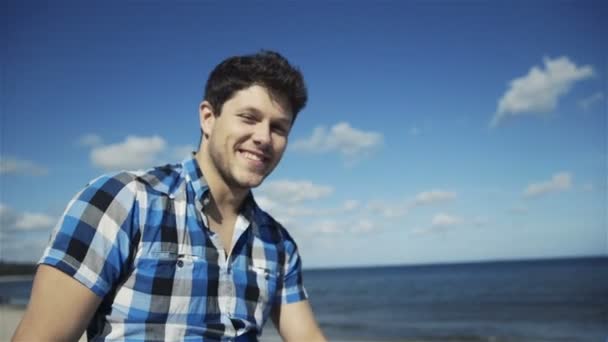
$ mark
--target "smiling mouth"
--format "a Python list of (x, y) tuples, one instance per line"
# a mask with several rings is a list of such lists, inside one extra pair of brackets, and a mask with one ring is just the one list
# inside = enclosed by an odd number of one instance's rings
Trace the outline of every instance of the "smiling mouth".
[(241, 156), (257, 165), (258, 166), (262, 166), (266, 164), (266, 163), (271, 159), (263, 154), (250, 151), (246, 150), (239, 149), (238, 151)]

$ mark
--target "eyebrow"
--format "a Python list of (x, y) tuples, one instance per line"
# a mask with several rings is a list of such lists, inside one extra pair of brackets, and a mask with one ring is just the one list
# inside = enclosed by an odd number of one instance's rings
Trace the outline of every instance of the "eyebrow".
[[(248, 111), (253, 112), (257, 115), (263, 115), (263, 113), (258, 109), (254, 107), (248, 106), (244, 107), (237, 111), (239, 112)], [(274, 121), (276, 121), (280, 122), (288, 126), (290, 126), (292, 121), (287, 118), (279, 118)]]

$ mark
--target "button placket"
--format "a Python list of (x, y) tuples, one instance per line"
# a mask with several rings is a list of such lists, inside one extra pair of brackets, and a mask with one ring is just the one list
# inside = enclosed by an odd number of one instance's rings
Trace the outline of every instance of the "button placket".
[(228, 263), (222, 270), (223, 284), (224, 292), (227, 298), (226, 303), (227, 308), (224, 308), (224, 312), (230, 316), (232, 316), (234, 309), (235, 304), (234, 297), (234, 286), (232, 276)]

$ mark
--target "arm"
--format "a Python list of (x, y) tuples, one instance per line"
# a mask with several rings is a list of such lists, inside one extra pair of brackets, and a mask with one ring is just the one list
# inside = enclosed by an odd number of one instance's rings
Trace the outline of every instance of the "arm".
[(304, 300), (298, 302), (277, 306), (273, 312), (272, 317), (273, 322), (284, 342), (326, 342), (327, 340), (323, 335), (316, 321), (308, 300)]
[(136, 232), (131, 222), (135, 197), (135, 186), (130, 175), (122, 173), (113, 177), (103, 176), (96, 179), (75, 196), (71, 201), (51, 236), (51, 240), (42, 257), (35, 277), (29, 304), (25, 314), (13, 337), (13, 341), (77, 341), (86, 328), (105, 295), (109, 293), (121, 275), (131, 252), (132, 235)]
[(52, 267), (45, 265), (40, 265), (35, 276), (30, 301), (26, 311), (13, 337), (12, 341), (77, 341), (82, 335), (95, 311), (101, 302), (101, 298), (96, 295), (89, 289), (71, 277)]
[(327, 342), (316, 321), (303, 284), (302, 269), (301, 260), (295, 242), (283, 227), (282, 231), (285, 237), (284, 243), (286, 259), (284, 263), (283, 276), (279, 283), (279, 290), (271, 314), (271, 318), (284, 342)]

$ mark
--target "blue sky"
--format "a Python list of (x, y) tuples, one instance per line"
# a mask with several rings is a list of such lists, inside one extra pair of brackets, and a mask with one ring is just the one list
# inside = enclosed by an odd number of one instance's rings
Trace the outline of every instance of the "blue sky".
[(555, 2), (431, 2), (397, 1), (339, 2), (308, 4), (269, 2), (182, 2), (170, 5), (151, 1), (112, 2), (103, 4), (23, 2), (9, 1), (2, 4), (2, 74), (0, 137), (0, 258), (4, 260), (36, 261), (68, 200), (90, 180), (102, 173), (180, 161), (199, 141), (197, 109), (209, 71), (224, 57), (266, 49), (278, 50), (302, 69), (309, 88), (309, 104), (297, 118), (283, 162), (260, 188), (254, 190), (259, 204), (282, 222), (298, 241), (305, 267), (447, 262), (608, 254), (607, 201), (607, 106), (608, 86), (607, 5), (601, 1)]

